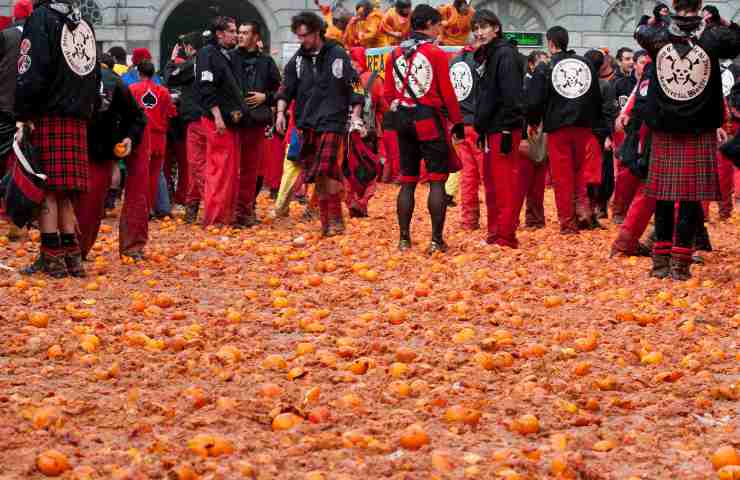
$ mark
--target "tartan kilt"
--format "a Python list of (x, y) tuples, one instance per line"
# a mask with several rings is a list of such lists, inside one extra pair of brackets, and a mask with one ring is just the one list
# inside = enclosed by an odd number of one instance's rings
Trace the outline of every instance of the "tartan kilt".
[(331, 179), (341, 181), (342, 177), (341, 167), (345, 154), (346, 135), (332, 132), (319, 132), (307, 129), (302, 132), (302, 142), (299, 157), (299, 162), (304, 168), (305, 181), (310, 184), (320, 177), (327, 177)]
[(63, 192), (86, 192), (88, 188), (88, 173), (89, 166), (87, 128), (87, 121), (76, 118), (53, 116), (39, 118), (33, 121), (34, 129), (31, 135), (31, 144), (39, 150), (42, 169), (47, 176), (47, 190)]
[(716, 135), (714, 131), (697, 134), (669, 133), (653, 131), (653, 136), (648, 177), (645, 187), (645, 194), (657, 200), (676, 201), (716, 201), (721, 199), (718, 172)]

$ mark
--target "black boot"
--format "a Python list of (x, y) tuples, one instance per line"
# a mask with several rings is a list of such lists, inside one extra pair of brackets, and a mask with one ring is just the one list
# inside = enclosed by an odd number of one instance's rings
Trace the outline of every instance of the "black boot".
[(700, 225), (695, 237), (695, 250), (707, 252), (712, 252), (712, 247), (708, 231), (705, 224)]
[(690, 268), (693, 261), (693, 250), (689, 248), (674, 246), (672, 250), (671, 267), (671, 277), (677, 281), (685, 281), (691, 278)]
[(667, 254), (653, 254), (653, 266), (651, 272), (651, 276), (655, 278), (663, 279), (669, 277), (671, 274), (671, 256)]

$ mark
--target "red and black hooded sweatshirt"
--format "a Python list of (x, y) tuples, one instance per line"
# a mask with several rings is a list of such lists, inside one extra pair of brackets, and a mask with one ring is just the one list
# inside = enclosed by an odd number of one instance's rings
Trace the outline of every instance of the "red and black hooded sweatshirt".
[(79, 8), (65, 1), (53, 2), (42, 0), (27, 19), (24, 25), (17, 65), (15, 112), (16, 118), (22, 121), (47, 116), (69, 117), (88, 120), (92, 117), (97, 105), (100, 76), (100, 68), (97, 58), (95, 34), (91, 25), (81, 18)]

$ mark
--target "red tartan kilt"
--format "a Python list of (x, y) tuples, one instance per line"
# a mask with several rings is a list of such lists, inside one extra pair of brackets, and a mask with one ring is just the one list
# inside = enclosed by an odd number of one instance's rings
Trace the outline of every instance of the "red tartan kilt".
[(345, 135), (332, 132), (316, 132), (312, 130), (303, 130), (303, 135), (299, 162), (303, 165), (306, 183), (311, 183), (320, 177), (327, 177), (334, 180), (342, 180), (341, 165), (344, 157), (345, 139)]
[(715, 131), (698, 134), (683, 134), (660, 132), (653, 132), (649, 172), (644, 194), (657, 200), (678, 201), (716, 201), (721, 199), (720, 193), (717, 158), (717, 145)]
[(47, 189), (53, 191), (84, 192), (88, 191), (88, 171), (89, 167), (87, 129), (87, 122), (80, 119), (65, 117), (52, 117), (41, 117), (33, 121), (34, 129), (31, 135), (31, 142), (33, 146), (38, 148), (43, 172), (48, 176)]

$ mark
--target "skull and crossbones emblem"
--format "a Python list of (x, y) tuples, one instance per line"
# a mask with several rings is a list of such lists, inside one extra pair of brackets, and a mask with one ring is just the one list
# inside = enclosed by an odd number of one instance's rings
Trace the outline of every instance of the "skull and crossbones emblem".
[(570, 99), (578, 98), (587, 92), (591, 86), (592, 78), (591, 68), (583, 61), (577, 58), (566, 58), (555, 65), (552, 75), (552, 82), (555, 89), (561, 96)]
[(61, 47), (63, 55), (68, 65), (73, 72), (80, 76), (85, 76), (92, 72), (95, 66), (97, 59), (95, 38), (91, 28), (84, 20), (74, 30), (70, 30), (68, 26), (64, 25), (62, 32)]
[(673, 100), (684, 101), (690, 100), (701, 94), (708, 84), (711, 73), (711, 65), (709, 56), (699, 45), (695, 45), (683, 55), (679, 54), (673, 44), (668, 44), (658, 51), (656, 64), (659, 84), (664, 93)]

